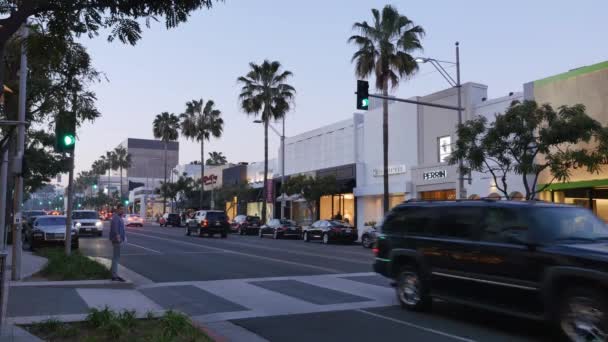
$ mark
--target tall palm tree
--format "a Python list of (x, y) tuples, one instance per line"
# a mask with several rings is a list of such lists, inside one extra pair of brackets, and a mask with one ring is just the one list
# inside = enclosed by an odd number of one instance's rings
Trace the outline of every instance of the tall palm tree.
[[(153, 122), (153, 133), (155, 138), (159, 139), (164, 142), (164, 183), (167, 183), (167, 148), (168, 142), (178, 140), (179, 118), (174, 114), (166, 112), (162, 112), (156, 116)], [(163, 195), (163, 215), (166, 211), (166, 199)]]
[(117, 146), (113, 152), (116, 157), (116, 164), (119, 169), (120, 175), (120, 193), (122, 198), (124, 193), (123, 188), (122, 176), (123, 174), (123, 169), (127, 169), (131, 167), (131, 156), (128, 152), (127, 149), (122, 146)]
[(181, 124), (182, 134), (187, 138), (200, 142), (201, 150), (201, 163), (201, 177), (200, 205), (202, 210), (204, 195), (204, 140), (209, 141), (212, 136), (218, 138), (222, 136), (224, 120), (221, 117), (221, 111), (214, 108), (214, 102), (210, 99), (206, 103), (202, 99), (190, 101), (186, 103), (186, 111), (179, 116), (182, 118)]
[(295, 96), (295, 88), (284, 82), (293, 75), (290, 71), (282, 70), (281, 64), (277, 61), (272, 61), (264, 60), (262, 64), (249, 63), (251, 70), (244, 76), (238, 78), (237, 81), (243, 85), (239, 97), (242, 109), (246, 114), (255, 116), (260, 115), (264, 126), (264, 198), (262, 204), (262, 220), (265, 221), (267, 208), (266, 201), (268, 197), (267, 177), (268, 169), (268, 127), (270, 120), (278, 120), (284, 117), (290, 109)]
[[(372, 8), (373, 22), (370, 26), (366, 21), (354, 23), (353, 29), (359, 31), (359, 35), (354, 35), (348, 39), (348, 43), (353, 43), (359, 48), (352, 57), (352, 61), (356, 63), (355, 73), (358, 77), (366, 78), (373, 73), (376, 80), (376, 87), (386, 97), (389, 92), (389, 82), (392, 89), (397, 87), (401, 78), (407, 78), (411, 76), (419, 69), (414, 57), (409, 54), (422, 49), (420, 40), (425, 34), (423, 28), (415, 24), (405, 16), (400, 14), (394, 7), (386, 5), (381, 12)], [(385, 214), (389, 209), (389, 203), (388, 146), (389, 142), (388, 131), (388, 99), (383, 99), (383, 176), (384, 186), (383, 207)]]
[(206, 162), (206, 165), (211, 165), (216, 166), (223, 165), (227, 164), (227, 160), (226, 156), (224, 156), (222, 152), (214, 152), (216, 151), (208, 153), (209, 157)]

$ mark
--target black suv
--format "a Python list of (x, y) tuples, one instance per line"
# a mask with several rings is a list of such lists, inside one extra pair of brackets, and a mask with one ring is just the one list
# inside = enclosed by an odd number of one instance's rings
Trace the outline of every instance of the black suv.
[(605, 223), (585, 208), (539, 202), (482, 201), (427, 202), (412, 201), (399, 205), (387, 213), (374, 249), (376, 256), (374, 271), (396, 280), (397, 297), (402, 307), (416, 311), (428, 309), (433, 298), (550, 322), (558, 333), (571, 341), (605, 341), (608, 337), (608, 229)]

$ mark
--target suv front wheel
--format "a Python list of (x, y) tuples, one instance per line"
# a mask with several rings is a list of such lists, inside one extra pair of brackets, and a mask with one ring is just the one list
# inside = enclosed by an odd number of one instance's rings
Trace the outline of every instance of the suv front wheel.
[(397, 298), (403, 308), (414, 311), (422, 311), (426, 310), (430, 307), (431, 301), (428, 290), (423, 279), (422, 278), (419, 271), (412, 267), (404, 266), (400, 270), (397, 276), (397, 284), (396, 288)]
[(565, 292), (560, 303), (557, 321), (561, 333), (570, 341), (604, 341), (608, 336), (608, 304), (604, 295), (600, 292), (594, 289), (588, 288), (575, 288)]

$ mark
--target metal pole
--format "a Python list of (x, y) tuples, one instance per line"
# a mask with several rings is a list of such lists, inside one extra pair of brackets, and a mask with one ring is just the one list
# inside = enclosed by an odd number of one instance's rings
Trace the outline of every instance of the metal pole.
[[(12, 280), (21, 280), (21, 267), (22, 245), (21, 236), (22, 230), (21, 213), (23, 197), (23, 177), (21, 169), (17, 176), (15, 184), (14, 215), (13, 254), (12, 276)], [(20, 64), (20, 72), (18, 121), (25, 122), (27, 74), (27, 51), (26, 40), (28, 36), (27, 22), (22, 27), (21, 57)], [(18, 125), (17, 148), (17, 155), (16, 162), (21, 164), (24, 157), (25, 141), (25, 125), (22, 123)]]
[(283, 116), (282, 124), (281, 147), (282, 160), (281, 163), (281, 188), (282, 192), (281, 197), (281, 219), (285, 219), (285, 209), (286, 203), (285, 185), (285, 117)]
[[(462, 107), (461, 88), (460, 65), (459, 46), (459, 42), (455, 42), (456, 50), (456, 60), (457, 86), (458, 106), (457, 104), (458, 110), (458, 125), (460, 126), (462, 123)], [(462, 172), (463, 163), (462, 159), (458, 162), (459, 169), (458, 174), (459, 180), (458, 178), (459, 190), (459, 199), (466, 199), (466, 190), (464, 187), (464, 179), (465, 175)]]
[(8, 148), (2, 155), (0, 161), (0, 225), (0, 232), (2, 240), (0, 250), (4, 252), (6, 245), (6, 223), (5, 219), (6, 205), (6, 199), (8, 176)]

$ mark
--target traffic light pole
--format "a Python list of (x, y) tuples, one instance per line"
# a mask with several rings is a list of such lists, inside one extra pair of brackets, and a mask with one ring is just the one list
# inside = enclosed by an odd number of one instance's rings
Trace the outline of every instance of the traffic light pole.
[(21, 167), (24, 156), (25, 146), (25, 123), (27, 75), (28, 64), (27, 57), (27, 48), (26, 41), (29, 32), (27, 26), (22, 25), (22, 34), (20, 66), (19, 80), (20, 78), (19, 91), (19, 97), (18, 120), (21, 123), (18, 125), (17, 146), (17, 152), (14, 165), (16, 165), (16, 171), (14, 206), (14, 211), (13, 242), (11, 276), (12, 280), (16, 281), (21, 279), (22, 236), (22, 219), (23, 185), (23, 176)]
[(67, 194), (67, 207), (65, 211), (66, 213), (65, 250), (66, 255), (71, 255), (71, 242), (72, 220), (73, 194), (74, 167), (75, 152), (72, 150), (70, 157), (69, 165), (70, 165), (68, 181)]

